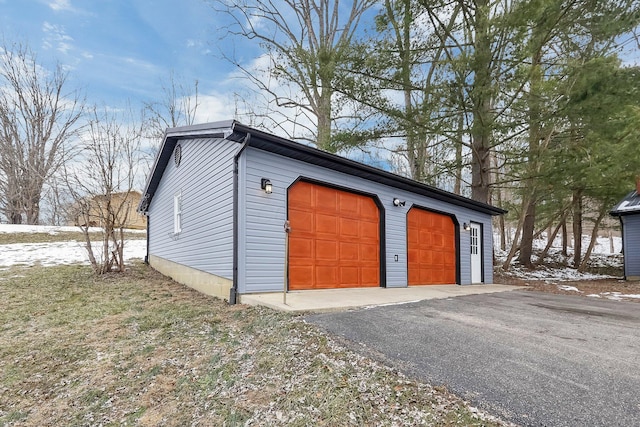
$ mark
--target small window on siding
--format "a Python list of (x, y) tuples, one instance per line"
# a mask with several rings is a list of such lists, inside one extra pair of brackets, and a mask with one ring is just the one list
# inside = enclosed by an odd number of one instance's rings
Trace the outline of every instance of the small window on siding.
[(177, 234), (181, 232), (182, 226), (182, 195), (183, 194), (179, 193), (174, 196), (174, 233)]

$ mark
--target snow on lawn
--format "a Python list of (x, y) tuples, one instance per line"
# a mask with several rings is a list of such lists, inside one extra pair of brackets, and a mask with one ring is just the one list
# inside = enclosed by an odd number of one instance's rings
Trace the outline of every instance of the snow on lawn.
[[(63, 264), (89, 264), (88, 255), (83, 243), (76, 241), (67, 241), (63, 242), (39, 243), (10, 244), (0, 246), (0, 266), (6, 267), (14, 265), (34, 265), (51, 266)], [(146, 240), (126, 240), (124, 248), (124, 255), (126, 261), (134, 258), (143, 259), (146, 253)], [(95, 244), (94, 250), (99, 251), (101, 248), (99, 244)]]
[(619, 292), (606, 292), (600, 295), (603, 296), (609, 299), (619, 301), (623, 300), (623, 298), (625, 298), (640, 299), (640, 295), (636, 294), (623, 294)]
[[(575, 268), (562, 266), (571, 264), (573, 259), (573, 248), (568, 248), (568, 257), (563, 256), (561, 252), (561, 240), (557, 237), (544, 261), (546, 265), (551, 265), (555, 267), (549, 267), (542, 265), (533, 270), (523, 268), (517, 261), (517, 256), (512, 261), (507, 275), (524, 279), (554, 281), (572, 281), (605, 279), (617, 277), (607, 275), (578, 272)], [(622, 241), (620, 237), (613, 237), (610, 241), (609, 237), (598, 237), (592, 252), (589, 263), (589, 267), (616, 268), (623, 268), (623, 257), (621, 253)], [(545, 248), (547, 241), (545, 237), (535, 240), (533, 245), (534, 253), (531, 260), (535, 263), (539, 260), (537, 255)], [(506, 260), (507, 253), (496, 248), (495, 253), (496, 260), (499, 266)], [(584, 255), (589, 243), (589, 236), (583, 236), (582, 249)], [(498, 236), (494, 236), (495, 242), (499, 241)], [(613, 252), (610, 250), (613, 243)]]
[[(51, 266), (63, 264), (89, 264), (88, 256), (83, 241), (66, 241), (43, 243), (21, 243), (0, 245), (0, 267), (8, 267), (14, 265), (34, 265)], [(63, 232), (79, 232), (79, 227), (16, 225), (0, 224), (0, 233), (42, 233), (57, 234)], [(146, 254), (146, 240), (125, 240), (124, 253), (125, 260), (138, 259), (143, 259)], [(94, 249), (97, 255), (101, 248), (101, 244), (95, 244)], [(91, 228), (90, 231), (100, 232), (101, 228)], [(138, 230), (129, 230), (134, 233)]]
[(586, 273), (588, 272), (582, 273), (571, 267), (557, 267), (551, 268), (544, 266), (540, 266), (533, 270), (527, 269), (517, 264), (512, 264), (507, 274), (511, 276), (523, 279), (539, 280), (543, 280), (551, 282), (556, 281), (570, 281), (593, 280), (619, 278), (614, 276), (600, 274)]
[(558, 286), (558, 287), (560, 290), (569, 291), (580, 292), (580, 291), (577, 287), (573, 286), (563, 285), (562, 286)]
[[(0, 224), (0, 233), (44, 233), (54, 235), (64, 232), (81, 232), (80, 228), (75, 226), (51, 226), (15, 224)], [(103, 230), (98, 227), (90, 227), (89, 232), (100, 232)], [(147, 230), (127, 230), (128, 233), (145, 233)]]

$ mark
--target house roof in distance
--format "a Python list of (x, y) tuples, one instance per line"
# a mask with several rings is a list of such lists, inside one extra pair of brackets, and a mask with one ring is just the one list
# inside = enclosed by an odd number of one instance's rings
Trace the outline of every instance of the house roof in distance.
[(640, 195), (637, 190), (633, 190), (613, 208), (610, 212), (611, 215), (616, 216), (620, 216), (634, 214), (640, 214)]
[(505, 210), (427, 185), (423, 183), (358, 162), (255, 129), (233, 120), (216, 122), (168, 129), (166, 132), (149, 177), (138, 210), (143, 213), (147, 212), (150, 203), (160, 182), (163, 173), (179, 140), (202, 138), (222, 139), (222, 138), (262, 150), (376, 182), (461, 206), (490, 215), (500, 215), (507, 212)]

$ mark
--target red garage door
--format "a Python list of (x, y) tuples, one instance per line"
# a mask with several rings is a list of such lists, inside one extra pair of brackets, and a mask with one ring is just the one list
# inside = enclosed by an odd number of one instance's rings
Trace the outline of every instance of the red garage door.
[(291, 230), (289, 234), (289, 289), (294, 290), (357, 287), (375, 287), (380, 285), (380, 245), (379, 226), (380, 216), (378, 208), (372, 198), (311, 183), (299, 181), (288, 190), (288, 214)]
[(408, 285), (456, 284), (456, 251), (454, 222), (451, 217), (414, 207), (409, 210), (407, 217), (408, 271)]

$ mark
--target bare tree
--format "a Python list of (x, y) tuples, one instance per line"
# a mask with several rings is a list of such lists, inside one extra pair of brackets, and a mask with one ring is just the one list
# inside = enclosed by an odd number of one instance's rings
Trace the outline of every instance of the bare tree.
[[(141, 140), (143, 136), (143, 121), (133, 124), (126, 121), (133, 116), (94, 109), (86, 131), (82, 136), (80, 156), (65, 165), (65, 179), (72, 201), (77, 224), (84, 234), (89, 258), (94, 271), (98, 274), (103, 274), (113, 271), (124, 271), (124, 230), (128, 219), (135, 180), (141, 166)], [(92, 242), (93, 233), (89, 233), (92, 226), (101, 227), (101, 238), (99, 242)]]
[[(218, 10), (226, 13), (234, 20), (226, 35), (237, 36), (256, 41), (265, 49), (265, 58), (268, 63), (265, 73), (259, 73), (234, 58), (227, 58), (242, 70), (247, 77), (261, 91), (268, 94), (278, 107), (289, 107), (295, 110), (295, 125), (306, 127), (308, 139), (319, 148), (330, 151), (337, 151), (332, 144), (331, 133), (341, 105), (336, 102), (336, 84), (344, 75), (352, 52), (352, 44), (361, 18), (375, 2), (374, 0), (356, 0), (349, 2), (334, 0), (286, 0), (276, 3), (269, 0), (245, 0), (237, 1), (213, 0)], [(298, 114), (305, 116), (307, 120), (299, 120)], [(288, 88), (273, 84), (272, 79)], [(274, 125), (282, 127), (278, 122)]]
[(39, 65), (33, 52), (28, 46), (16, 43), (5, 44), (0, 47), (0, 118), (0, 207), (10, 223), (20, 223), (24, 220), (29, 224), (39, 224), (40, 204), (44, 185), (61, 166), (65, 160), (65, 145), (75, 134), (78, 128), (77, 123), (83, 112), (83, 101), (77, 92), (67, 92), (67, 74), (58, 63), (52, 72)]

